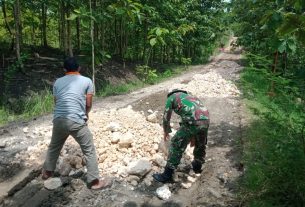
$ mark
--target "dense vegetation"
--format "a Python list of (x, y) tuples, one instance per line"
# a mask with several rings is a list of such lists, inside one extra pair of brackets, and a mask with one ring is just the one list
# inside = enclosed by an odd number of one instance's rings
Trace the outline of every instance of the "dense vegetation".
[(244, 147), (245, 175), (241, 183), (241, 195), (242, 203), (252, 206), (304, 206), (305, 202), (305, 98), (305, 48), (305, 2), (300, 0), (292, 0), (288, 1), (282, 0), (275, 1), (255, 0), (244, 1), (236, 0), (232, 3), (232, 18), (234, 19), (232, 27), (239, 38), (239, 42), (248, 52), (245, 63), (246, 67), (242, 75), (242, 84), (249, 106), (254, 112), (256, 119), (248, 129)]
[[(32, 1), (8, 0), (0, 0), (1, 11), (0, 26), (0, 53), (2, 60), (0, 71), (2, 85), (0, 97), (1, 104), (24, 105), (24, 102), (9, 101), (15, 96), (13, 88), (16, 84), (15, 80), (18, 75), (24, 74), (24, 78), (33, 68), (38, 59), (45, 56), (50, 60), (55, 57), (61, 63), (63, 58), (67, 56), (79, 56), (83, 66), (91, 69), (84, 71), (94, 80), (98, 94), (110, 86), (95, 79), (96, 75), (103, 70), (112, 70), (103, 66), (110, 61), (122, 63), (121, 68), (125, 68), (125, 63), (131, 63), (136, 67), (135, 72), (143, 82), (153, 83), (158, 76), (166, 76), (172, 74), (172, 69), (159, 71), (156, 65), (173, 64), (188, 65), (194, 63), (201, 63), (207, 61), (210, 55), (221, 42), (227, 31), (227, 22), (225, 10), (225, 3), (221, 0), (189, 0), (185, 1), (179, 0), (156, 1), (138, 0), (93, 0), (89, 1), (81, 0), (74, 1), (68, 0), (36, 0)], [(26, 108), (22, 107), (18, 110), (14, 107), (9, 107), (21, 114), (33, 107)], [(54, 62), (41, 64), (54, 65)], [(158, 72), (166, 72), (164, 75)], [(41, 94), (35, 90), (35, 94)]]

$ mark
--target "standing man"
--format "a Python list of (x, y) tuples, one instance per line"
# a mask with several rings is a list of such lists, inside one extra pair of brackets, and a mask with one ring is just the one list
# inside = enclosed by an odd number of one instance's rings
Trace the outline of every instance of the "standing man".
[(79, 144), (86, 160), (87, 172), (87, 178), (88, 186), (92, 189), (100, 189), (111, 184), (111, 183), (99, 179), (99, 172), (96, 153), (92, 135), (87, 125), (88, 115), (92, 107), (93, 85), (92, 80), (79, 74), (80, 68), (76, 59), (73, 57), (65, 59), (64, 64), (65, 76), (56, 80), (53, 87), (53, 92), (55, 104), (52, 137), (49, 145), (45, 162), (43, 166), (42, 175), (42, 179), (47, 179), (53, 175), (60, 152), (68, 136), (71, 135)]
[(193, 153), (194, 155), (194, 160), (192, 162), (192, 166), (195, 173), (201, 173), (202, 164), (205, 162), (205, 152), (207, 141), (207, 136), (209, 124), (209, 113), (207, 109), (198, 98), (188, 94), (185, 90), (174, 89), (167, 96), (166, 104), (164, 113), (163, 118), (164, 140), (168, 140), (171, 131), (170, 122), (171, 116), (173, 111), (181, 117), (180, 127), (174, 136), (171, 140), (167, 162), (165, 169), (163, 173), (158, 173), (153, 175), (154, 179), (160, 182), (166, 183), (172, 181), (174, 171), (179, 164), (183, 154), (187, 146), (191, 142), (191, 146), (195, 145)]

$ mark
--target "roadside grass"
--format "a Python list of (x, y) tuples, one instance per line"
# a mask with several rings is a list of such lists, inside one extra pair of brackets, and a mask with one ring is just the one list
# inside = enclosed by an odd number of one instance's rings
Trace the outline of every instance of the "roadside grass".
[(46, 114), (51, 112), (53, 108), (54, 103), (52, 92), (48, 89), (47, 88), (42, 91), (38, 93), (32, 93), (26, 96), (27, 97), (22, 97), (18, 99), (14, 99), (10, 104), (2, 105), (0, 109), (0, 126), (6, 124), (10, 122), (21, 120), (28, 120), (32, 118), (37, 116)]
[[(249, 64), (243, 71), (241, 77), (241, 83), (245, 96), (247, 105), (253, 112), (253, 120), (246, 132), (243, 149), (243, 160), (245, 167), (245, 172), (240, 183), (240, 197), (242, 205), (255, 207), (284, 206), (305, 206), (305, 141), (304, 128), (305, 120), (304, 103), (300, 102), (300, 99), (291, 81), (275, 77), (267, 71), (267, 67), (263, 66), (255, 69), (254, 65)], [(275, 96), (269, 96), (270, 85), (271, 79), (275, 81)]]

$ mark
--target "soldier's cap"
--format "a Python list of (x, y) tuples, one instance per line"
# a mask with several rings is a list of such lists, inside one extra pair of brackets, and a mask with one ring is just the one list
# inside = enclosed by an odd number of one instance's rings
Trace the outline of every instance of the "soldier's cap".
[(175, 93), (181, 92), (187, 94), (188, 94), (188, 92), (184, 90), (178, 89), (174, 89), (170, 91), (167, 95), (167, 97), (168, 97)]

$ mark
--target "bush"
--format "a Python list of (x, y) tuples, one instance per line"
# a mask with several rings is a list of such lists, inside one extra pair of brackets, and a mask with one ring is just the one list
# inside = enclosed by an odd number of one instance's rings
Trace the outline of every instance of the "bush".
[(135, 68), (137, 76), (144, 82), (147, 83), (153, 83), (158, 77), (156, 69), (153, 69), (146, 65), (139, 65)]

